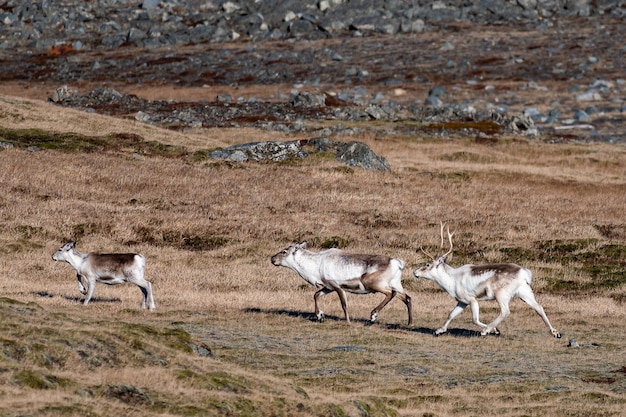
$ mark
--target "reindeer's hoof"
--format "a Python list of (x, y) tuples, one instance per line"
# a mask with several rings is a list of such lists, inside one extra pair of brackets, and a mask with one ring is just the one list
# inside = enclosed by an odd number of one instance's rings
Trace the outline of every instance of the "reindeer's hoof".
[(553, 331), (552, 333), (554, 337), (559, 339), (561, 338), (561, 334), (557, 331)]
[(500, 336), (500, 331), (496, 328), (491, 328), (493, 329), (487, 328), (481, 332), (481, 336), (485, 336), (491, 334), (492, 334), (495, 336)]
[(378, 313), (374, 313), (371, 315), (370, 322), (372, 323), (376, 322), (376, 321), (378, 318), (379, 314)]
[(440, 336), (447, 333), (447, 330), (443, 330), (439, 329), (435, 331), (434, 331), (433, 335), (436, 337)]
[(323, 312), (321, 312), (317, 314), (317, 318), (318, 322), (324, 322), (325, 318), (325, 316)]

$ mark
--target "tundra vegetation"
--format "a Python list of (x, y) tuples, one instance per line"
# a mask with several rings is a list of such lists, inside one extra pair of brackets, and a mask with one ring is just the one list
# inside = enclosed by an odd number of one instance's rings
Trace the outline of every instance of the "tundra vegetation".
[[(342, 166), (333, 158), (312, 158), (282, 163), (233, 163), (193, 157), (195, 153), (255, 140), (292, 140), (298, 136), (243, 129), (171, 132), (125, 120), (61, 109), (45, 103), (4, 97), (0, 108), (1, 142), (15, 144), (0, 153), (0, 416), (207, 416), (546, 416), (619, 416), (626, 406), (626, 364), (624, 360), (626, 305), (626, 149), (621, 145), (559, 143), (499, 135), (487, 143), (463, 134), (438, 139), (364, 134), (360, 139), (389, 160), (392, 172), (378, 173)], [(450, 297), (433, 283), (411, 277), (412, 268), (428, 261), (419, 248), (438, 253), (440, 221), (446, 221), (455, 232), (455, 247), (449, 265), (515, 262), (533, 270), (533, 290), (563, 339), (554, 339), (534, 312), (518, 299), (510, 303), (512, 315), (500, 325), (501, 336), (480, 336), (467, 311), (456, 318), (443, 337), (431, 335), (451, 309)], [(347, 295), (353, 325), (346, 325), (340, 303), (331, 295), (321, 300), (327, 319), (319, 324), (310, 308), (314, 289), (290, 270), (271, 266), (270, 256), (295, 241), (307, 241), (313, 250), (335, 247), (358, 253), (377, 253), (406, 260), (402, 284), (413, 300), (413, 325), (406, 325), (406, 305), (390, 302), (376, 323), (370, 324), (369, 311), (383, 299), (382, 294)], [(51, 260), (50, 255), (67, 240), (79, 240), (82, 247), (113, 253), (142, 253), (147, 259), (145, 278), (151, 282), (160, 307), (153, 312), (138, 308), (136, 285), (101, 286), (86, 307), (67, 266)], [(481, 316), (490, 321), (498, 315), (497, 302), (481, 304)]]

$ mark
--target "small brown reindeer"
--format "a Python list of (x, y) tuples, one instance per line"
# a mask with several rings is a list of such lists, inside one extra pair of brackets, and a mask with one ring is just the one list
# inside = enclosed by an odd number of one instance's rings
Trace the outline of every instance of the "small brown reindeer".
[[(93, 296), (96, 282), (101, 282), (109, 285), (113, 285), (128, 282), (139, 286), (143, 294), (142, 308), (146, 308), (147, 301), (151, 311), (155, 309), (151, 283), (144, 279), (145, 257), (140, 254), (129, 253), (125, 254), (104, 254), (92, 252), (88, 253), (82, 253), (76, 250), (76, 242), (68, 242), (55, 252), (52, 256), (52, 260), (68, 262), (76, 270), (79, 290), (82, 294), (86, 294), (83, 304), (87, 305)], [(82, 277), (87, 281), (88, 289), (83, 286)]]

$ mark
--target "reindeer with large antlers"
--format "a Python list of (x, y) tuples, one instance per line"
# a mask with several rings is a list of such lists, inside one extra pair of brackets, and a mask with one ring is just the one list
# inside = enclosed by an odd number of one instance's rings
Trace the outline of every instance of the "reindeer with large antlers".
[[(518, 265), (510, 263), (479, 265), (466, 264), (458, 268), (453, 268), (446, 263), (448, 255), (452, 253), (453, 248), (452, 239), (453, 234), (447, 229), (450, 248), (445, 254), (436, 258), (431, 255), (421, 248), (422, 252), (431, 259), (429, 263), (414, 270), (414, 277), (419, 278), (424, 278), (435, 282), (451, 296), (457, 300), (457, 304), (451, 312), (441, 328), (435, 330), (435, 336), (445, 333), (451, 321), (461, 313), (469, 305), (471, 309), (473, 323), (477, 325), (482, 329), (481, 334), (486, 335), (491, 333), (499, 334), (497, 327), (502, 321), (510, 315), (509, 303), (513, 297), (517, 296), (525, 302), (538, 313), (554, 337), (561, 338), (560, 333), (553, 327), (548, 319), (542, 306), (537, 302), (530, 286), (532, 277), (531, 271)], [(499, 316), (488, 325), (481, 322), (479, 315), (479, 301), (490, 300), (497, 300), (501, 310)], [(441, 240), (443, 248), (444, 223), (441, 222)]]

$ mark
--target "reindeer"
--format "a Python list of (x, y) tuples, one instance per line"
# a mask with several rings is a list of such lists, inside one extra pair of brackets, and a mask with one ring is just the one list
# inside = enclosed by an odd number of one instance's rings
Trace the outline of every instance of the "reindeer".
[[(96, 281), (111, 285), (127, 282), (135, 284), (140, 287), (143, 294), (142, 308), (146, 309), (146, 304), (148, 300), (150, 311), (155, 309), (151, 283), (144, 279), (145, 257), (140, 254), (129, 253), (123, 254), (104, 254), (92, 252), (83, 254), (76, 249), (77, 242), (73, 241), (65, 244), (52, 255), (52, 260), (68, 262), (76, 270), (79, 290), (82, 294), (86, 294), (83, 304), (87, 305), (92, 297), (95, 289)], [(82, 278), (86, 280), (88, 289), (83, 285)]]
[(320, 289), (314, 293), (315, 314), (319, 322), (324, 320), (324, 313), (318, 307), (318, 297), (334, 292), (338, 294), (347, 323), (350, 324), (350, 318), (348, 313), (346, 292), (361, 294), (379, 292), (385, 295), (384, 300), (375, 308), (371, 311), (370, 318), (371, 323), (376, 321), (381, 310), (397, 295), (406, 305), (408, 312), (408, 324), (412, 325), (412, 308), (411, 297), (405, 293), (401, 283), (402, 272), (405, 265), (403, 260), (380, 255), (353, 254), (337, 249), (330, 249), (319, 252), (313, 252), (306, 249), (306, 242), (293, 244), (271, 257), (271, 263), (276, 266), (284, 266), (296, 272), (308, 283)]
[[(561, 338), (560, 333), (553, 327), (548, 319), (542, 306), (537, 302), (530, 286), (532, 278), (531, 271), (518, 265), (510, 263), (479, 265), (467, 264), (455, 269), (447, 264), (447, 257), (453, 251), (452, 236), (448, 227), (447, 231), (450, 248), (446, 253), (436, 259), (421, 248), (422, 252), (432, 260), (426, 265), (415, 269), (413, 273), (416, 278), (424, 278), (435, 282), (451, 296), (457, 300), (457, 304), (451, 312), (441, 328), (435, 330), (435, 336), (445, 333), (450, 322), (457, 316), (469, 305), (471, 309), (473, 322), (482, 329), (481, 335), (486, 335), (491, 333), (499, 334), (497, 327), (502, 321), (510, 315), (509, 303), (513, 297), (517, 296), (525, 302), (538, 313), (554, 337)], [(479, 301), (490, 300), (497, 300), (500, 307), (500, 314), (494, 321), (487, 325), (481, 322), (479, 318)], [(441, 239), (443, 247), (443, 237), (444, 223), (441, 223)]]

